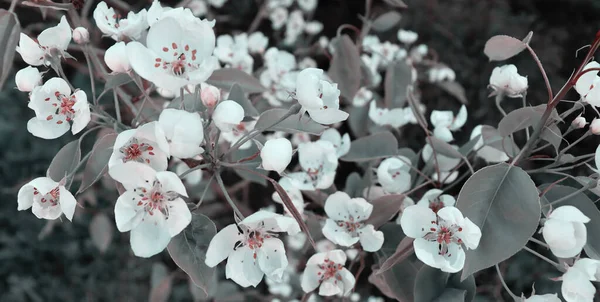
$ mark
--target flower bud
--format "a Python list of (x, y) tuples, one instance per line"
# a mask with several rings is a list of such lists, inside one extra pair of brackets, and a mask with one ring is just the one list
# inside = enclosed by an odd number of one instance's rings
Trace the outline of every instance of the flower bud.
[(576, 129), (580, 129), (584, 127), (587, 123), (586, 119), (584, 117), (580, 116), (579, 116), (573, 120), (571, 126)]
[(29, 66), (25, 68), (18, 71), (15, 76), (15, 80), (18, 90), (25, 92), (30, 92), (41, 83), (42, 76), (38, 69), (34, 67)]
[(600, 120), (596, 118), (594, 118), (590, 125), (590, 131), (595, 135), (600, 135)]
[(290, 141), (285, 138), (278, 138), (276, 139), (272, 139), (267, 141), (261, 151), (260, 154), (263, 169), (268, 170), (275, 171), (281, 174), (284, 171), (291, 161), (292, 157), (292, 145)]
[(201, 86), (201, 90), (200, 95), (202, 102), (206, 107), (210, 108), (214, 108), (217, 103), (219, 102), (220, 98), (220, 92), (218, 88), (214, 86), (206, 84), (202, 84)]
[(73, 40), (78, 44), (85, 44), (89, 42), (89, 33), (87, 29), (83, 27), (78, 27), (73, 30)]
[(400, 29), (397, 34), (398, 40), (403, 43), (406, 44), (411, 44), (415, 42), (418, 38), (418, 34), (415, 32), (407, 30)]
[(108, 67), (115, 73), (126, 73), (131, 70), (131, 68), (126, 49), (126, 44), (123, 42), (118, 42), (106, 50), (105, 57), (104, 55), (104, 60)]
[(243, 121), (244, 115), (244, 108), (234, 101), (226, 100), (218, 104), (213, 113), (212, 117), (215, 124), (222, 132), (232, 132), (235, 127)]

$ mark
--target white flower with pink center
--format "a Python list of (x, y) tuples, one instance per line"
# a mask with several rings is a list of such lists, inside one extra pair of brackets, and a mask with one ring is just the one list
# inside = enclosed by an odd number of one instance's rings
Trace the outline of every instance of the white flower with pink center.
[(427, 191), (417, 203), (417, 205), (421, 206), (428, 207), (435, 213), (436, 213), (440, 210), (445, 207), (453, 206), (457, 202), (453, 196), (447, 194), (443, 194), (443, 191), (439, 189), (431, 189)]
[(370, 216), (374, 206), (362, 198), (352, 198), (346, 193), (339, 191), (329, 196), (325, 203), (324, 209), (328, 217), (325, 225), (322, 230), (325, 237), (335, 243), (342, 246), (348, 247), (360, 242), (364, 250), (370, 252), (378, 251), (381, 247), (384, 241), (384, 234), (380, 231), (376, 231), (373, 225), (364, 223)]
[(385, 159), (380, 164), (377, 169), (377, 180), (385, 191), (389, 193), (403, 193), (410, 189), (411, 183), (411, 177), (410, 173), (411, 167), (411, 160), (403, 156), (398, 156)]
[(317, 253), (310, 257), (302, 276), (301, 286), (304, 292), (308, 293), (319, 287), (319, 295), (323, 296), (344, 295), (350, 294), (355, 284), (355, 279), (351, 272), (344, 267), (347, 257), (343, 251), (339, 250), (333, 250), (328, 252)]
[(568, 302), (590, 302), (594, 301), (596, 289), (594, 285), (590, 281), (600, 281), (600, 261), (598, 260), (586, 258), (582, 258), (577, 260), (572, 267), (569, 267), (565, 273), (556, 280), (562, 280), (561, 291), (564, 299)]
[(286, 51), (271, 47), (265, 53), (264, 58), (266, 70), (265, 70), (260, 74), (259, 79), (262, 85), (268, 89), (262, 94), (272, 106), (281, 106), (282, 102), (290, 102), (292, 99), (291, 94), (295, 89), (297, 74), (299, 73), (291, 71), (297, 68), (297, 64), (295, 56)]
[(410, 107), (389, 109), (387, 108), (378, 108), (375, 100), (370, 102), (368, 115), (371, 121), (379, 126), (390, 126), (394, 128), (398, 128), (408, 124), (416, 124), (417, 122), (416, 118), (411, 108)]
[(350, 149), (350, 145), (351, 141), (348, 133), (346, 133), (342, 136), (339, 131), (334, 128), (329, 128), (322, 133), (319, 140), (327, 141), (331, 142), (336, 150), (336, 154), (338, 158), (342, 157), (348, 153)]
[(33, 90), (30, 96), (30, 101), (28, 106), (35, 111), (36, 116), (29, 120), (27, 124), (27, 130), (35, 136), (46, 139), (53, 139), (61, 136), (71, 128), (72, 134), (77, 134), (87, 126), (91, 119), (91, 114), (86, 94), (83, 90), (78, 90), (71, 94), (71, 90), (67, 82), (60, 78), (51, 78), (41, 86)]
[(343, 121), (348, 118), (348, 113), (339, 109), (339, 101), (340, 91), (337, 87), (337, 84), (333, 84), (327, 81), (323, 80), (324, 74), (322, 69), (312, 68), (308, 68), (303, 70), (298, 74), (296, 82), (296, 97), (298, 101), (302, 106), (303, 112), (308, 112), (311, 118), (315, 121), (319, 123), (328, 125)]
[(236, 224), (232, 224), (219, 231), (211, 241), (206, 254), (206, 266), (213, 267), (228, 258), (226, 268), (226, 278), (232, 280), (243, 287), (256, 286), (260, 283), (264, 275), (273, 280), (280, 282), (288, 263), (283, 242), (277, 238), (278, 233), (287, 232), (290, 236), (300, 232), (300, 227), (294, 219), (270, 212), (261, 210), (255, 213)]
[[(511, 98), (517, 98), (522, 97), (524, 93), (526, 93), (528, 86), (528, 81), (527, 77), (519, 75), (516, 66), (512, 64), (508, 64), (494, 68), (490, 77), (489, 86), (494, 90), (494, 94), (501, 94)], [(577, 89), (577, 84), (575, 89), (581, 94), (581, 90)]]
[(32, 208), (32, 213), (37, 217), (41, 219), (46, 219), (53, 220), (58, 218), (64, 213), (66, 218), (71, 221), (73, 217), (77, 202), (73, 195), (64, 187), (64, 183), (59, 183), (54, 181), (48, 177), (40, 177), (34, 179), (20, 188), (18, 195), (18, 211), (25, 210)]
[(303, 170), (302, 172), (289, 173), (287, 176), (291, 179), (294, 186), (301, 190), (306, 190), (325, 189), (330, 187), (333, 183), (338, 165), (338, 160), (336, 150), (331, 142), (325, 141), (310, 142), (302, 143), (298, 146), (299, 162)]
[(93, 15), (96, 24), (102, 33), (110, 37), (116, 41), (120, 41), (129, 38), (135, 40), (140, 39), (142, 32), (148, 28), (147, 17), (147, 11), (144, 9), (137, 13), (131, 12), (128, 13), (127, 18), (123, 18), (120, 14), (116, 13), (114, 9), (108, 7), (106, 3), (103, 1), (96, 6)]
[(188, 197), (186, 190), (181, 180), (175, 173), (168, 171), (157, 172), (149, 166), (138, 162), (129, 162), (113, 167), (111, 176), (122, 184), (126, 190), (117, 200), (115, 207), (115, 218), (117, 227), (121, 233), (130, 231), (130, 244), (135, 255), (141, 257), (150, 257), (164, 250), (172, 238), (181, 232), (191, 221), (191, 214), (186, 203), (180, 196)]
[(200, 146), (203, 142), (204, 138), (204, 134), (203, 121), (199, 114), (195, 112), (188, 112), (184, 110), (174, 109), (164, 109), (160, 114), (158, 122), (163, 131), (169, 145), (169, 154), (179, 158), (191, 158), (204, 152), (204, 149)]
[(185, 27), (176, 19), (172, 17), (166, 17), (153, 24), (148, 33), (145, 46), (138, 42), (131, 42), (126, 45), (130, 63), (134, 71), (143, 78), (154, 83), (158, 87), (178, 92), (183, 86), (200, 84), (206, 80), (219, 65), (216, 57), (212, 56), (215, 45), (215, 35), (212, 27), (214, 24), (205, 20), (186, 23)]
[[(582, 101), (590, 104), (597, 107), (600, 106), (600, 78), (598, 75), (598, 70), (587, 72), (580, 76), (575, 85), (575, 90), (580, 94)], [(600, 64), (596, 61), (592, 61), (585, 66), (583, 70), (595, 68), (600, 68)]]
[[(432, 176), (433, 180), (442, 182), (447, 184), (453, 182), (458, 176), (458, 171), (454, 168), (460, 163), (461, 159), (459, 158), (452, 158), (444, 155), (439, 152), (435, 152), (428, 142), (423, 148), (422, 153), (422, 158), (426, 163), (431, 161), (437, 167), (435, 171)], [(454, 145), (450, 145), (454, 148), (458, 150), (458, 146)]]
[(64, 15), (62, 16), (58, 25), (46, 29), (39, 34), (36, 41), (25, 34), (21, 33), (19, 43), (16, 50), (27, 64), (35, 66), (44, 65), (50, 65), (50, 57), (54, 56), (56, 51), (60, 55), (64, 55), (65, 52), (72, 38), (72, 34), (71, 29)]
[(481, 238), (481, 232), (478, 226), (463, 216), (461, 212), (455, 207), (445, 207), (439, 210), (436, 214), (431, 208), (417, 205), (406, 207), (400, 220), (400, 224), (406, 236), (415, 238), (413, 245), (417, 258), (427, 265), (440, 269), (445, 272), (454, 273), (462, 270), (465, 260), (465, 254), (462, 245), (469, 249), (476, 249)]
[(440, 111), (442, 110), (433, 110), (430, 117), (432, 124), (434, 128), (434, 136), (446, 142), (450, 142), (454, 140), (452, 132), (453, 131), (461, 130), (459, 129), (466, 123), (467, 117), (467, 108), (463, 105), (460, 109), (457, 115), (455, 117), (453, 112), (448, 110)]
[[(227, 132), (222, 131), (221, 136), (223, 140), (230, 143), (230, 144), (234, 144), (242, 138), (246, 134), (253, 130), (256, 123), (256, 121), (249, 121), (247, 122), (240, 122), (237, 126), (233, 127), (231, 131)], [(249, 149), (254, 144), (251, 139), (240, 146), (239, 149)]]
[(108, 165), (110, 175), (114, 177), (112, 173), (113, 168), (128, 162), (138, 162), (148, 165), (157, 171), (165, 171), (167, 168), (167, 160), (170, 155), (169, 150), (169, 145), (162, 129), (157, 122), (151, 122), (134, 129), (126, 130), (122, 132), (117, 136)]
[[(304, 211), (305, 205), (302, 193), (299, 189), (294, 186), (291, 179), (287, 177), (282, 177), (278, 182), (280, 186), (284, 189), (290, 198), (294, 206), (298, 212), (302, 215)], [(283, 201), (278, 193), (274, 192), (272, 196), (273, 201), (283, 205), (285, 214), (289, 216), (292, 216), (288, 208), (283, 203)]]

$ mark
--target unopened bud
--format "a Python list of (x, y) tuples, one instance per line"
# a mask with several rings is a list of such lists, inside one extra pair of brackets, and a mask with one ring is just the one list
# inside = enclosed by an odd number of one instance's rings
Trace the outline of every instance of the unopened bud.
[(126, 46), (125, 42), (118, 42), (113, 45), (106, 50), (104, 58), (105, 62), (110, 69), (115, 73), (125, 73), (130, 72), (131, 68), (127, 53)]
[(202, 84), (202, 88), (200, 94), (202, 102), (206, 107), (210, 108), (214, 108), (217, 103), (219, 102), (220, 98), (220, 92), (218, 88), (214, 86), (206, 84)]
[(15, 80), (18, 90), (25, 92), (30, 92), (41, 83), (42, 76), (38, 69), (34, 67), (29, 66), (25, 68), (18, 71), (15, 76)]
[(590, 127), (590, 131), (595, 135), (600, 135), (600, 120), (599, 120), (596, 118), (591, 122)]
[(73, 40), (78, 44), (85, 44), (89, 42), (89, 33), (87, 29), (83, 27), (78, 27), (73, 30)]
[(573, 120), (571, 126), (576, 129), (580, 129), (584, 127), (587, 123), (586, 119), (584, 117), (580, 116), (579, 116)]

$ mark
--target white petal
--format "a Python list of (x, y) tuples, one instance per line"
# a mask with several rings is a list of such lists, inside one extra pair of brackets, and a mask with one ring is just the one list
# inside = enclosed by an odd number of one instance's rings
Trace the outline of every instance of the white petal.
[(56, 219), (60, 217), (62, 213), (61, 207), (58, 204), (53, 206), (49, 205), (50, 206), (43, 207), (40, 202), (34, 202), (32, 206), (32, 212), (37, 218), (44, 219), (52, 220)]
[(205, 262), (207, 266), (213, 267), (228, 257), (232, 253), (237, 242), (243, 239), (243, 237), (235, 224), (231, 224), (221, 230), (212, 238), (206, 253), (206, 258)]
[(438, 127), (434, 128), (434, 136), (439, 139), (445, 142), (450, 142), (454, 140), (453, 135), (449, 128), (445, 127)]
[(119, 164), (114, 166), (109, 169), (109, 175), (115, 180), (123, 184), (124, 187), (128, 190), (132, 190), (139, 187), (149, 187), (156, 178), (157, 172), (149, 166), (138, 162), (134, 162), (130, 161), (125, 163)]
[(163, 192), (173, 191), (183, 196), (188, 197), (185, 187), (178, 175), (172, 172), (168, 171), (162, 171), (155, 174), (156, 179), (161, 183)]
[(276, 281), (281, 282), (283, 274), (285, 270), (288, 265), (288, 262), (285, 251), (285, 248), (282, 241), (278, 239), (274, 238), (269, 238), (264, 240), (264, 242), (257, 255), (258, 259), (258, 263), (261, 270), (270, 278)]
[(135, 256), (147, 258), (162, 252), (167, 246), (171, 239), (171, 236), (165, 224), (165, 219), (163, 215), (160, 211), (154, 211), (154, 215), (145, 215), (144, 219), (134, 228), (130, 231), (130, 244)]
[(336, 249), (337, 250), (333, 250), (326, 253), (326, 257), (334, 263), (338, 264), (345, 265), (346, 259), (347, 261), (347, 257), (346, 255), (342, 250)]
[(58, 125), (54, 120), (49, 120), (51, 121), (39, 119), (34, 117), (29, 120), (27, 124), (27, 130), (32, 134), (37, 137), (45, 139), (52, 139), (57, 138), (61, 136), (68, 131), (70, 127), (68, 123), (64, 122)]
[(215, 109), (212, 116), (216, 126), (223, 132), (232, 132), (233, 127), (241, 123), (244, 117), (244, 109), (237, 103), (233, 101), (228, 100), (219, 103)]
[(44, 195), (48, 193), (54, 189), (60, 184), (48, 177), (38, 177), (29, 182), (27, 185), (32, 186), (32, 187), (37, 189), (39, 193), (39, 194)]
[(462, 105), (450, 128), (450, 130), (455, 131), (459, 129), (466, 123), (468, 115), (467, 110), (465, 105)]
[(368, 252), (374, 252), (378, 251), (381, 247), (384, 241), (384, 234), (380, 231), (375, 231), (374, 226), (370, 224), (365, 226), (359, 230), (360, 242), (364, 250)]
[(470, 249), (474, 249), (478, 247), (482, 234), (480, 228), (476, 225), (468, 218), (464, 218), (461, 226), (462, 230), (455, 235), (460, 238), (461, 238), (466, 247)]
[(326, 215), (334, 220), (348, 220), (348, 210), (346, 206), (347, 202), (351, 199), (349, 195), (342, 191), (338, 191), (328, 197), (325, 203), (324, 208)]
[(587, 223), (591, 219), (586, 216), (577, 208), (573, 206), (567, 205), (565, 206), (561, 206), (557, 208), (552, 211), (548, 218), (553, 219), (558, 219), (564, 221), (570, 222), (574, 222)]
[(146, 40), (148, 49), (149, 49), (160, 55), (165, 59), (172, 60), (172, 53), (163, 52), (163, 47), (171, 49), (173, 44), (177, 45), (181, 45), (183, 32), (181, 27), (175, 18), (165, 18), (160, 20), (153, 25), (148, 32)]
[(251, 228), (257, 228), (261, 223), (265, 230), (276, 232), (287, 232), (289, 236), (296, 234), (300, 232), (300, 228), (298, 224), (294, 218), (288, 217), (278, 214), (262, 210), (261, 210), (245, 218), (240, 224), (248, 226)]
[(335, 221), (331, 219), (327, 219), (325, 224), (322, 230), (323, 235), (328, 239), (337, 244), (343, 246), (348, 247), (353, 245), (359, 241), (359, 237), (354, 237), (347, 231), (345, 227), (339, 226)]
[(270, 170), (275, 171), (281, 174), (289, 164), (292, 158), (292, 146), (290, 141), (285, 138), (275, 138), (267, 141), (261, 150), (260, 155), (262, 162), (262, 167), (266, 170)]
[(308, 68), (301, 71), (298, 75), (296, 85), (296, 97), (301, 105), (308, 110), (312, 110), (319, 109), (323, 107), (323, 100), (319, 96), (321, 93), (321, 78), (323, 74), (323, 70), (314, 68)]
[(371, 214), (373, 209), (373, 205), (365, 200), (364, 198), (353, 198), (347, 201), (345, 206), (347, 210), (349, 215), (356, 221), (362, 221), (367, 219)]
[(52, 48), (56, 48), (60, 50), (66, 50), (71, 40), (72, 36), (71, 29), (65, 17), (66, 16), (62, 16), (60, 21), (58, 25), (44, 30), (38, 36), (38, 40), (40, 45)]
[(579, 270), (586, 273), (587, 278), (591, 281), (596, 281), (600, 280), (600, 260), (593, 259), (587, 258), (582, 258), (578, 260), (577, 260), (573, 266), (573, 269)]
[(443, 128), (447, 128), (451, 126), (454, 119), (454, 115), (452, 111), (445, 111), (433, 110), (430, 118), (432, 125), (436, 128), (440, 127)]
[(408, 236), (414, 238), (421, 238), (428, 233), (431, 227), (437, 227), (436, 221), (437, 219), (436, 215), (429, 207), (425, 207), (414, 205), (406, 208), (403, 213), (400, 223), (404, 233)]
[(169, 215), (166, 219), (165, 224), (172, 238), (177, 235), (187, 227), (190, 223), (192, 219), (192, 215), (187, 205), (183, 199), (179, 198), (173, 200), (168, 203), (168, 210)]
[(343, 289), (344, 295), (348, 295), (352, 290), (354, 288), (355, 284), (356, 281), (354, 276), (348, 269), (344, 268), (342, 270), (337, 273), (342, 277)]
[[(416, 238), (413, 244), (416, 256), (420, 260), (425, 264), (432, 267), (440, 269), (448, 265), (445, 260), (443, 256), (439, 255), (438, 244), (437, 242), (428, 241), (422, 238)], [(404, 213), (402, 217), (406, 216)]]
[(33, 198), (34, 194), (34, 187), (28, 183), (24, 185), (19, 189), (18, 194), (18, 201), (17, 199), (18, 206), (17, 208), (19, 211), (28, 209), (32, 206), (34, 202)]
[(329, 278), (321, 283), (321, 285), (319, 289), (319, 295), (322, 296), (331, 296), (339, 294), (343, 294), (343, 283), (338, 281), (336, 278)]
[(91, 115), (89, 105), (87, 101), (87, 96), (83, 90), (76, 91), (74, 94), (77, 100), (73, 108), (76, 112), (73, 120), (73, 124), (71, 130), (73, 134), (76, 134), (83, 130), (89, 123), (91, 120)]
[(593, 301), (596, 290), (593, 284), (589, 280), (586, 275), (586, 274), (576, 269), (570, 268), (563, 276), (563, 281), (561, 287), (561, 291), (564, 299), (568, 302), (589, 302)]
[(65, 215), (65, 216), (69, 221), (73, 221), (72, 220), (75, 210), (77, 203), (76, 199), (74, 197), (69, 190), (67, 190), (64, 186), (60, 186), (59, 189), (60, 198), (59, 202), (61, 210)]
[(252, 286), (256, 287), (262, 279), (264, 274), (260, 269), (258, 264), (254, 256), (254, 251), (245, 246), (244, 246), (237, 249), (237, 250), (230, 254), (226, 268), (226, 278), (231, 279), (235, 282), (244, 287)]
[(26, 63), (30, 65), (37, 66), (44, 64), (44, 59), (45, 53), (40, 47), (38, 43), (24, 33), (20, 33), (19, 45), (16, 50), (19, 52), (22, 58)]
[(115, 206), (114, 212), (115, 216), (115, 220), (117, 228), (120, 232), (125, 232), (129, 231), (137, 226), (145, 216), (145, 212), (142, 205), (137, 204), (141, 201), (141, 197), (136, 193), (132, 191), (125, 191), (117, 200)]
[[(598, 71), (590, 71), (592, 72), (587, 72), (581, 76), (579, 78), (576, 83), (575, 88), (578, 93), (583, 97), (589, 92), (590, 88), (593, 84), (597, 77)], [(585, 66), (583, 70), (594, 68), (599, 68), (600, 64), (596, 61), (592, 61)]]
[[(319, 278), (318, 274), (320, 271), (316, 264), (314, 265), (307, 265), (302, 275), (301, 284), (302, 290), (307, 293), (311, 292), (317, 288), (320, 284)], [(315, 255), (313, 255), (309, 260), (309, 261), (315, 257)]]
[(450, 244), (448, 248), (448, 252), (445, 257), (442, 258), (446, 261), (440, 269), (445, 272), (454, 273), (458, 272), (463, 269), (465, 260), (465, 253), (463, 249), (458, 245), (454, 244)]
[(118, 73), (125, 73), (130, 71), (132, 67), (131, 66), (125, 42), (118, 42), (112, 46), (107, 49), (104, 56), (104, 60), (106, 64), (113, 72)]
[(307, 110), (312, 120), (318, 123), (325, 125), (329, 125), (344, 121), (349, 117), (348, 113), (338, 109), (332, 108), (325, 109), (309, 109)]

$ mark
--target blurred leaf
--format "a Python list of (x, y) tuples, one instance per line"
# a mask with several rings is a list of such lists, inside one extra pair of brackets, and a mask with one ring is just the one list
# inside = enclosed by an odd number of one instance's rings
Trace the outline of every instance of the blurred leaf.
[(478, 143), (481, 138), (481, 135), (477, 135), (477, 136), (473, 138), (468, 142), (459, 148), (458, 152), (463, 156), (467, 156), (474, 148), (474, 146)]
[(112, 240), (113, 234), (113, 224), (106, 214), (102, 213), (97, 213), (92, 219), (90, 223), (89, 228), (91, 239), (95, 246), (103, 253), (107, 250)]
[(361, 79), (361, 69), (360, 64), (361, 60), (359, 50), (352, 40), (346, 35), (342, 35), (330, 41), (335, 50), (328, 72), (329, 77), (337, 84), (342, 96), (348, 100), (352, 100), (360, 87)]
[(527, 44), (531, 38), (532, 32), (525, 38), (525, 41), (522, 41), (516, 38), (505, 35), (498, 35), (491, 38), (487, 41), (484, 48), (484, 52), (488, 58), (492, 61), (500, 61), (508, 59), (518, 54), (522, 51), (526, 49)]
[(211, 285), (212, 277), (215, 272), (215, 268), (210, 268), (205, 264), (206, 252), (211, 241), (217, 232), (215, 224), (207, 217), (198, 213), (192, 213), (192, 222), (181, 233), (171, 239), (167, 249), (173, 260), (192, 280), (197, 286), (201, 288), (207, 293)]
[(413, 245), (414, 239), (409, 237), (404, 237), (400, 242), (397, 247), (395, 252), (390, 256), (382, 263), (380, 269), (375, 274), (381, 274), (385, 272), (393, 267), (397, 264), (400, 263), (408, 257), (414, 254), (414, 249)]
[(234, 68), (224, 68), (215, 70), (206, 82), (211, 85), (215, 86), (222, 89), (230, 89), (232, 85), (237, 83), (246, 93), (258, 93), (263, 92), (267, 90), (260, 82), (258, 79), (238, 69)]
[[(578, 190), (571, 187), (560, 185), (554, 185), (547, 191), (549, 184), (545, 184), (539, 187), (540, 191), (545, 192), (541, 199), (542, 204), (546, 205), (564, 197), (568, 196), (570, 197), (553, 206), (554, 208), (565, 205), (570, 205), (576, 207), (590, 219), (590, 220), (585, 226), (587, 230), (587, 240), (584, 249), (588, 257), (595, 259), (600, 260), (600, 212), (594, 202), (582, 192), (576, 193)], [(542, 207), (543, 214), (547, 216), (550, 207)]]
[(406, 196), (402, 194), (394, 194), (390, 195), (386, 195), (369, 202), (373, 205), (373, 209), (371, 214), (367, 220), (365, 220), (365, 223), (374, 225), (375, 229), (377, 229), (388, 221), (399, 212)]
[(474, 273), (494, 265), (507, 259), (522, 249), (537, 229), (540, 218), (541, 207), (537, 189), (528, 174), (520, 168), (503, 163), (483, 168), (472, 175), (466, 182), (460, 192), (457, 201), (457, 208), (476, 225), (481, 229), (483, 235), (476, 250), (466, 250), (466, 259), (462, 274), (463, 280)]
[(402, 1), (404, 0), (384, 0), (387, 4), (392, 6), (396, 8), (408, 8), (408, 6)]
[(349, 152), (343, 157), (340, 160), (352, 162), (358, 162), (367, 161), (375, 159), (393, 156), (397, 155), (398, 143), (394, 135), (390, 132), (387, 131), (374, 134), (352, 141)]
[(379, 16), (374, 20), (372, 24), (372, 28), (376, 31), (382, 32), (390, 29), (397, 25), (399, 23), (401, 19), (401, 15), (397, 12), (393, 10), (384, 13)]
[[(452, 274), (444, 272), (436, 268), (425, 265), (418, 272), (415, 282), (415, 302), (444, 301), (452, 302), (453, 301), (472, 301), (475, 295), (476, 289), (475, 280), (473, 276), (471, 276), (463, 282), (460, 282), (460, 278), (458, 274)], [(447, 292), (447, 289), (454, 289), (459, 291), (453, 291)], [(445, 298), (441, 299), (443, 295)]]
[[(254, 170), (255, 172), (266, 176), (268, 172), (262, 169), (257, 169), (261, 162), (259, 155), (260, 153), (257, 146), (253, 143), (251, 147), (246, 149), (238, 149), (231, 153), (232, 162), (240, 162), (242, 159), (246, 168)], [(233, 168), (236, 174), (243, 179), (259, 184), (266, 187), (267, 183), (266, 179), (255, 174), (247, 172), (246, 169), (241, 169)]]
[(452, 158), (463, 158), (462, 154), (450, 144), (443, 141), (433, 136), (428, 136), (427, 139), (433, 149), (438, 153), (445, 156)]
[(259, 115), (258, 111), (256, 109), (250, 101), (249, 101), (241, 87), (236, 83), (231, 86), (229, 95), (227, 99), (234, 101), (240, 105), (244, 110), (245, 116), (250, 116), (255, 117)]
[(386, 71), (384, 83), (384, 89), (385, 95), (384, 97), (386, 106), (389, 106), (389, 109), (402, 107), (406, 104), (408, 87), (413, 81), (412, 67), (407, 64), (403, 59), (399, 61), (396, 61), (389, 65)]
[(419, 103), (414, 95), (414, 89), (411, 85), (406, 91), (409, 104), (412, 111), (419, 124), (423, 129), (427, 129), (428, 125), (427, 120), (423, 115), (419, 107)]
[(17, 44), (18, 44), (21, 31), (21, 27), (18, 18), (15, 14), (4, 9), (0, 9), (0, 45), (2, 45), (0, 52), (0, 64), (1, 68), (0, 75), (0, 87), (1, 89), (8, 76), (13, 65), (13, 61), (16, 51)]
[(114, 74), (110, 74), (106, 75), (106, 82), (104, 88), (105, 91), (127, 84), (133, 81), (133, 79), (126, 73), (118, 73)]
[(547, 141), (548, 142), (558, 151), (559, 147), (562, 142), (562, 135), (561, 131), (557, 125), (555, 124), (551, 124), (544, 128), (544, 129), (542, 133), (541, 132), (541, 137), (542, 139)]
[(440, 82), (436, 82), (435, 84), (451, 95), (458, 99), (462, 104), (468, 104), (468, 100), (467, 100), (464, 87), (459, 83), (455, 81), (442, 81)]
[(94, 145), (89, 158), (87, 162), (83, 173), (83, 177), (79, 188), (77, 194), (81, 193), (87, 189), (100, 179), (107, 172), (108, 166), (108, 162), (110, 158), (117, 135), (116, 133), (109, 133), (98, 140)]
[(165, 302), (169, 301), (170, 294), (171, 296), (173, 276), (169, 276), (165, 278), (156, 286), (151, 288), (151, 290), (149, 296), (149, 302)]
[(362, 197), (363, 183), (362, 179), (359, 173), (355, 172), (352, 172), (346, 179), (344, 190), (349, 196), (353, 198), (356, 197)]
[(365, 105), (360, 107), (352, 106), (348, 111), (349, 115), (348, 120), (348, 124), (351, 130), (355, 137), (362, 137), (368, 135), (368, 124), (370, 120), (368, 115), (369, 109), (369, 105)]
[[(75, 170), (79, 163), (81, 159), (81, 151), (79, 143), (79, 140), (74, 140), (63, 147), (59, 151), (55, 156), (50, 165), (47, 171), (47, 177), (49, 177), (53, 180), (57, 182), (61, 181), (63, 178)], [(66, 180), (65, 188), (69, 188), (72, 181), (72, 177)]]
[(287, 117), (285, 120), (270, 128), (267, 127), (284, 117), (288, 113), (288, 109), (271, 109), (262, 113), (255, 124), (255, 129), (274, 131), (282, 131), (288, 133), (300, 133), (304, 132), (310, 134), (319, 135), (328, 128), (306, 117), (301, 118), (298, 114)]
[(497, 129), (491, 126), (483, 125), (481, 131), (481, 135), (484, 142), (484, 145), (489, 146), (495, 149), (506, 153), (510, 157), (514, 157), (518, 154), (519, 150), (518, 146), (514, 142), (510, 137), (502, 137)]
[(164, 279), (168, 277), (169, 273), (168, 268), (161, 262), (156, 262), (152, 264), (152, 268), (150, 281), (151, 288), (157, 287)]
[(184, 110), (188, 112), (203, 112), (207, 110), (207, 109), (202, 102), (199, 96), (196, 98), (195, 94), (184, 93), (183, 100), (180, 96), (172, 100), (167, 107), (168, 108), (176, 109), (180, 109)]

